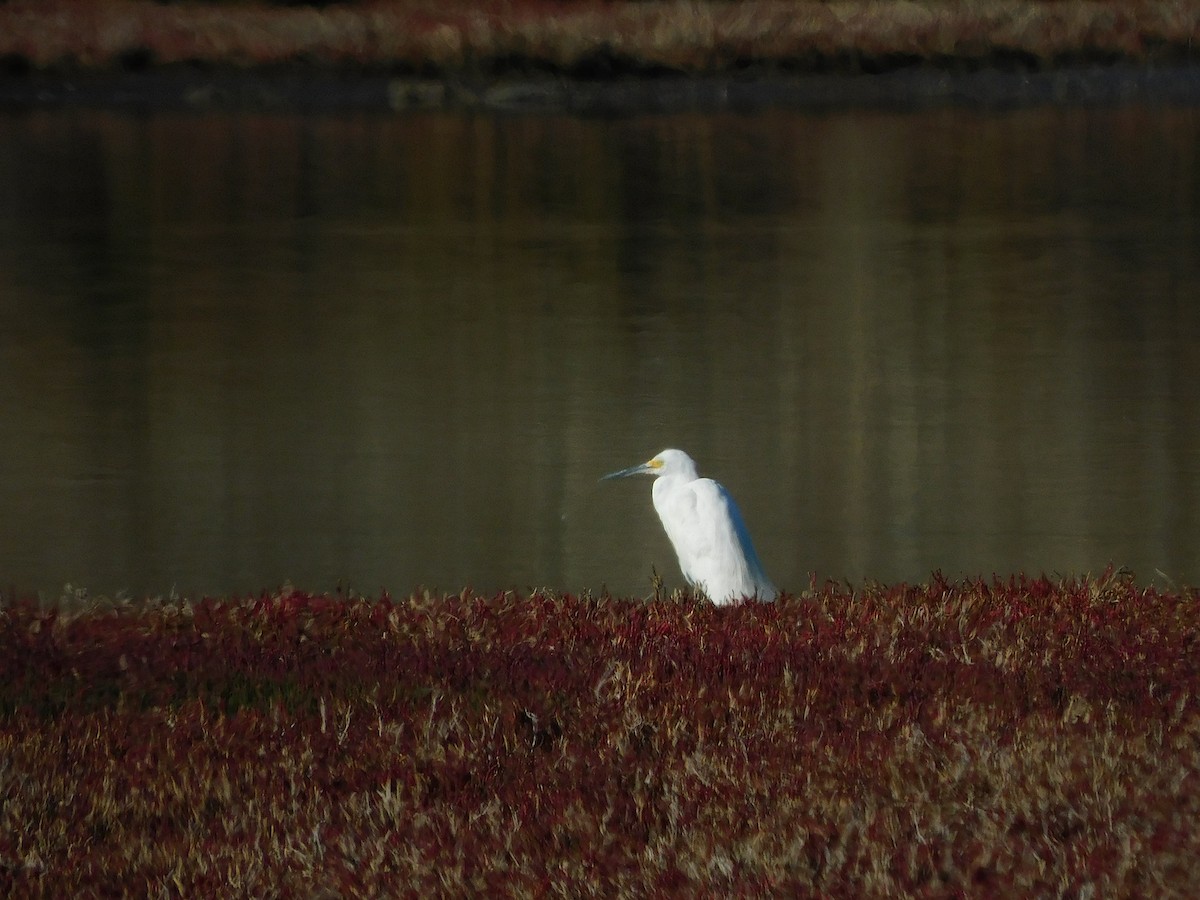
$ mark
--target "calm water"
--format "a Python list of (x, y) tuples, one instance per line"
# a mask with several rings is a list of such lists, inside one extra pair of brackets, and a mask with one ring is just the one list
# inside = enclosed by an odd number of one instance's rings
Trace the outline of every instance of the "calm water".
[(678, 445), (736, 494), (770, 575), (788, 589), (818, 578), (921, 580), (930, 574), (1077, 573), (1128, 564), (1143, 581), (1200, 579), (1200, 110), (1124, 109), (828, 114), (775, 113), (592, 118), (442, 114), (315, 117), (232, 114), (138, 116), (82, 111), (0, 117), (0, 587), (55, 596), (68, 581), (100, 593), (252, 592), (288, 581), (316, 591), (347, 585), (364, 592), (542, 586), (646, 593), (652, 564), (678, 585), (676, 562), (650, 506), (648, 480), (598, 484), (598, 476)]

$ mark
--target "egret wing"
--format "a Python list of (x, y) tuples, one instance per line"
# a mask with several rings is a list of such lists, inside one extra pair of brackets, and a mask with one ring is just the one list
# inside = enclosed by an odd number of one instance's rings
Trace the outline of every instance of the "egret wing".
[(744, 592), (745, 596), (757, 595), (762, 600), (773, 600), (777, 595), (777, 590), (764, 571), (738, 507), (732, 497), (720, 484), (716, 485), (724, 500), (731, 525), (745, 565), (745, 574), (753, 589)]
[(689, 482), (683, 489), (675, 491), (657, 506), (665, 528), (677, 552), (681, 569), (690, 583), (704, 589), (716, 603), (756, 594), (766, 599), (775, 597), (775, 589), (766, 578), (736, 504), (726, 490), (714, 480), (703, 478)]

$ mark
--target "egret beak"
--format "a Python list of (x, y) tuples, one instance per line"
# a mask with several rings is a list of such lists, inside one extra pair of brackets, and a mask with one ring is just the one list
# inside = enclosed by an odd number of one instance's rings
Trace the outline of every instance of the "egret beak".
[(608, 480), (653, 472), (654, 468), (648, 463), (645, 463), (618, 471), (602, 476), (601, 481)]

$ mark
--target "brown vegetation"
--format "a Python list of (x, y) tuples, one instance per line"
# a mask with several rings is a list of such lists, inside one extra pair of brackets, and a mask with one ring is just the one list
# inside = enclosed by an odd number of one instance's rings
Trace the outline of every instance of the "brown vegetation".
[(78, 0), (14, 0), (0, 6), (0, 56), (11, 68), (104, 70), (181, 63), (242, 67), (297, 65), (433, 74), (533, 71), (593, 75), (627, 72), (726, 73), (744, 70), (879, 70), (918, 64), (979, 66), (999, 63), (1038, 67), (1076, 61), (1145, 61), (1194, 59), (1200, 42), (1200, 7), (1185, 0), (992, 0), (970, 3), (941, 0), (828, 0), (782, 0), (629, 2), (509, 0), (385, 0), (304, 7), (243, 3), (180, 3), (165, 5), (144, 0), (95, 3)]
[(284, 593), (257, 599), (128, 605), (69, 614), (19, 604), (0, 610), (0, 892), (6, 896), (106, 894), (404, 896), (687, 893), (862, 896), (970, 893), (1005, 895), (1181, 896), (1200, 881), (1200, 690), (1198, 598), (1193, 593), (1163, 594), (1109, 574), (1099, 580), (976, 582), (848, 589), (827, 583), (780, 602), (719, 608), (684, 597), (646, 601), (544, 594), (365, 600)]

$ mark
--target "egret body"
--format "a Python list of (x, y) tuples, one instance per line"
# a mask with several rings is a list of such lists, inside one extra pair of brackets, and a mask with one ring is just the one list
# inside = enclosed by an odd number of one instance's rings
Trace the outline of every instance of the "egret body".
[(653, 504), (678, 557), (680, 567), (689, 584), (703, 591), (715, 604), (726, 604), (748, 596), (768, 601), (775, 599), (778, 592), (764, 572), (736, 503), (724, 487), (712, 479), (699, 477), (694, 461), (685, 453), (676, 449), (666, 449), (646, 463), (603, 476), (603, 480), (642, 474), (655, 476), (652, 492)]

